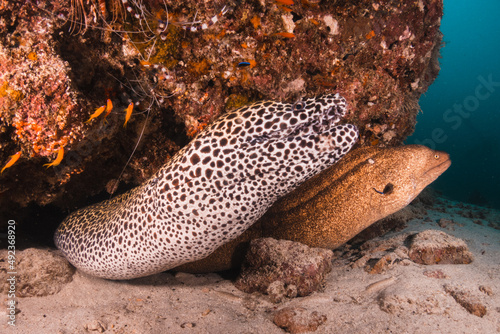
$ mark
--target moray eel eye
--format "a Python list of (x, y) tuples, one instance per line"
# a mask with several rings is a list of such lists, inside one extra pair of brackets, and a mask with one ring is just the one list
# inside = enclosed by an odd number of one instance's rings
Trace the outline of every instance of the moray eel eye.
[(303, 101), (298, 101), (294, 103), (292, 107), (293, 111), (300, 111), (305, 109), (306, 103)]
[(435, 154), (434, 157), (436, 160), (439, 159), (440, 156), (437, 154)]

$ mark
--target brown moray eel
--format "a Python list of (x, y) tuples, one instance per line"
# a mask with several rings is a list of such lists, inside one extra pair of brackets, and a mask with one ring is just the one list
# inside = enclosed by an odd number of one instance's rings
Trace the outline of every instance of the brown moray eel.
[(240, 264), (249, 241), (254, 238), (267, 237), (297, 241), (313, 247), (334, 248), (342, 245), (371, 224), (407, 206), (423, 189), (437, 178), (450, 166), (451, 162), (447, 153), (433, 150), (421, 145), (409, 145), (393, 148), (364, 147), (352, 150), (339, 162), (306, 182), (301, 186), (276, 202), (264, 216), (240, 237), (222, 246), (208, 257), (199, 261), (184, 265), (174, 270), (192, 272), (205, 272), (227, 270)]

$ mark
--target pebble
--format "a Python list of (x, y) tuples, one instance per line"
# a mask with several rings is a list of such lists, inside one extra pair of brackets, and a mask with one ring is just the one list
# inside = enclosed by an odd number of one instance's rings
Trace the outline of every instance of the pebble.
[(445, 279), (450, 277), (444, 273), (443, 272), (442, 270), (427, 270), (423, 272), (423, 275), (427, 276), (427, 277), (439, 279)]
[(179, 326), (182, 328), (193, 328), (197, 325), (194, 323), (190, 322), (187, 322), (183, 323)]
[(479, 286), (479, 290), (489, 296), (495, 295), (494, 294), (491, 288), (487, 286), (481, 285)]
[(85, 330), (90, 331), (96, 331), (100, 333), (104, 333), (102, 332), (106, 331), (106, 325), (102, 323), (102, 322), (98, 320), (95, 320), (90, 323), (85, 325), (84, 328)]

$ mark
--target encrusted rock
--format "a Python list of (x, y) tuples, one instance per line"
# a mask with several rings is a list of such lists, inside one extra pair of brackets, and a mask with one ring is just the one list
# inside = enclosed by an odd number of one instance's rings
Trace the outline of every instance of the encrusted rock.
[(467, 264), (473, 262), (473, 255), (468, 249), (467, 244), (462, 240), (447, 234), (441, 231), (431, 230), (426, 230), (415, 235), (412, 240), (409, 249), (409, 256), (411, 260), (417, 263), (422, 264)]
[(285, 287), (283, 282), (278, 280), (273, 282), (268, 286), (268, 287), (266, 291), (270, 298), (273, 303), (278, 303), (282, 301), (284, 299), (285, 295)]
[(266, 292), (269, 296), (271, 301), (274, 303), (278, 303), (282, 301), (286, 297), (291, 298), (295, 298), (297, 295), (297, 288), (294, 284), (290, 284), (286, 286), (283, 281), (278, 280), (271, 283), (268, 287)]
[(331, 271), (333, 251), (319, 248), (311, 248), (300, 243), (284, 240), (277, 240), (270, 238), (261, 238), (252, 241), (243, 266), (242, 271), (235, 284), (237, 288), (248, 293), (258, 291), (262, 293), (270, 293), (273, 301), (278, 302), (285, 296), (291, 297), (297, 296), (305, 296), (321, 288), (326, 274)]
[(21, 251), (17, 251), (15, 255), (15, 259), (9, 259), (7, 250), (0, 250), (0, 283), (0, 293), (4, 294), (10, 289), (10, 283), (6, 280), (11, 276), (8, 272), (16, 272), (15, 277), (15, 290), (16, 297), (46, 296), (54, 294), (60, 291), (64, 285), (72, 281), (72, 277), (75, 270), (64, 257), (54, 251), (31, 248)]
[(471, 294), (470, 292), (455, 286), (449, 285), (444, 286), (445, 291), (455, 299), (457, 303), (463, 307), (470, 313), (479, 317), (483, 317), (487, 312), (486, 306), (482, 304), (478, 297)]
[(285, 307), (275, 313), (273, 321), (276, 325), (288, 332), (293, 334), (300, 333), (316, 331), (319, 326), (324, 323), (327, 319), (326, 315), (320, 314), (316, 311), (311, 312), (301, 307)]

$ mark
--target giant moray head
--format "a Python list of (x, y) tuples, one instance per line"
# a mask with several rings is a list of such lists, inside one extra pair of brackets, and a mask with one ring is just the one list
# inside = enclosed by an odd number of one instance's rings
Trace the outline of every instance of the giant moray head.
[(418, 196), (423, 189), (435, 180), (445, 171), (450, 167), (451, 161), (447, 153), (440, 151), (436, 151), (421, 145), (407, 145), (405, 146), (373, 150), (365, 157), (363, 171), (364, 179), (371, 180), (366, 189), (374, 203), (378, 203), (377, 210), (390, 214), (408, 205), (412, 200)]
[(351, 151), (339, 162), (306, 182), (293, 192), (282, 198), (269, 210), (263, 224), (270, 224), (266, 228), (273, 231), (271, 234), (280, 238), (296, 240), (315, 247), (336, 248), (376, 221), (404, 208), (429, 184), (433, 181), (451, 165), (448, 154), (417, 145), (408, 145), (399, 147), (384, 148), (376, 147), (362, 147)]
[(333, 126), (339, 122), (346, 112), (346, 100), (338, 94), (326, 94), (317, 97), (309, 98), (288, 104), (274, 101), (263, 101), (231, 111), (221, 117), (200, 135), (198, 139), (210, 137), (220, 138), (221, 146), (235, 148), (261, 144), (270, 141), (284, 141), (299, 136), (305, 137), (311, 135), (319, 136), (327, 133)]
[(416, 166), (414, 176), (416, 180), (415, 193), (415, 197), (427, 186), (434, 181), (451, 166), (451, 160), (447, 152), (433, 150), (424, 146), (416, 145), (407, 145), (408, 149), (415, 151), (416, 158), (419, 162)]
[(202, 162), (210, 175), (214, 172), (221, 178), (224, 176), (234, 180), (240, 180), (251, 175), (262, 175), (279, 170), (283, 171), (279, 177), (283, 180), (295, 179), (300, 182), (334, 163), (349, 151), (358, 138), (356, 126), (349, 124), (338, 125), (346, 110), (346, 100), (338, 94), (327, 94), (316, 97), (305, 99), (290, 104), (271, 101), (258, 102), (227, 113), (217, 120), (195, 138), (186, 152), (186, 161)]

